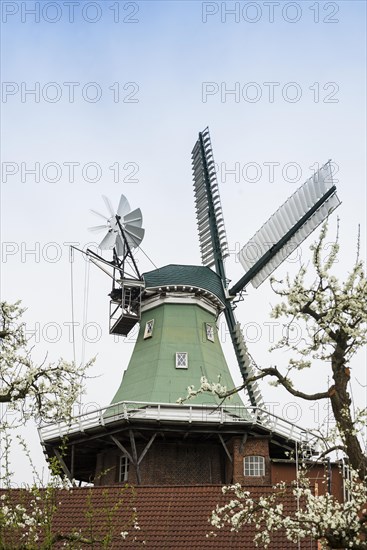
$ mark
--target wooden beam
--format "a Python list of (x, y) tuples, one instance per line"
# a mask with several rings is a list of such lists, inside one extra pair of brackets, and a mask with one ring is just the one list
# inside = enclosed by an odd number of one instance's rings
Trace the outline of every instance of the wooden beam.
[(72, 484), (73, 485), (75, 485), (75, 483), (67, 466), (57, 448), (55, 448), (53, 449), (57, 459), (58, 460), (63, 471), (66, 476)]
[[(153, 434), (150, 439), (139, 458), (137, 456), (135, 441), (134, 437), (132, 432), (131, 446), (132, 444), (133, 455), (131, 455), (118, 439), (111, 435), (110, 437), (118, 448), (127, 456), (130, 461), (135, 467), (139, 466), (149, 449), (153, 443), (158, 433)], [(130, 436), (131, 439), (131, 433)]]
[(294, 446), (287, 445), (282, 443), (275, 440), (270, 440), (270, 444), (271, 443), (282, 448), (286, 450), (293, 451), (294, 451)]
[(134, 460), (130, 453), (127, 450), (121, 443), (120, 441), (116, 439), (112, 434), (110, 437), (112, 440), (121, 451), (127, 456), (130, 461), (130, 462), (134, 464)]
[(74, 478), (74, 472), (75, 454), (75, 445), (71, 445), (71, 464), (70, 471), (72, 479)]
[(231, 463), (233, 462), (233, 460), (231, 454), (230, 454), (223, 438), (221, 434), (219, 432), (218, 436), (221, 442), (228, 457)]
[[(121, 426), (115, 429), (107, 431), (103, 429), (103, 433), (92, 435), (88, 435), (82, 438), (69, 439), (70, 444), (84, 444), (87, 442), (91, 442), (95, 440), (99, 440), (103, 441), (104, 438), (112, 435), (122, 433), (128, 430), (127, 426), (121, 427)], [(191, 426), (189, 434), (198, 435), (203, 434), (214, 435), (218, 435), (217, 426), (209, 429), (202, 427)], [(171, 428), (164, 426), (159, 433), (163, 439), (165, 437), (165, 433), (173, 433), (182, 434), (187, 432), (187, 426)], [(228, 435), (236, 435), (243, 434), (244, 426), (238, 427), (231, 426), (229, 430), (227, 426), (223, 425), (221, 427), (221, 433)], [(139, 432), (150, 431), (157, 431), (156, 425), (151, 427), (146, 425), (147, 426), (139, 426)], [(264, 430), (264, 434), (258, 437), (264, 437), (269, 436), (269, 432)], [(251, 426), (247, 425), (246, 427), (248, 430)], [(248, 433), (256, 433), (251, 431)], [(256, 427), (260, 429), (260, 426)], [(285, 436), (283, 440), (286, 440)]]
[(141, 483), (141, 479), (139, 465), (138, 461), (136, 445), (133, 431), (129, 430), (130, 441), (132, 450), (133, 458), (133, 463), (135, 467), (136, 470), (136, 474), (138, 485), (142, 484)]
[(143, 451), (138, 460), (138, 465), (140, 465), (140, 464), (143, 459), (154, 441), (156, 437), (157, 433), (154, 433), (147, 444)]
[(243, 435), (240, 446), (240, 450), (239, 448), (241, 455), (243, 452), (245, 443), (246, 443), (248, 437), (248, 433), (246, 431)]

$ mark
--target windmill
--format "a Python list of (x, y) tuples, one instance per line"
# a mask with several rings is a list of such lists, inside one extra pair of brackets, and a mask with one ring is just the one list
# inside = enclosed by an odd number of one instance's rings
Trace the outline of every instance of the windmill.
[[(272, 459), (286, 461), (289, 453), (311, 440), (309, 432), (282, 418), (265, 411), (258, 385), (251, 380), (253, 369), (239, 322), (235, 318), (234, 309), (243, 289), (251, 282), (256, 289), (306, 237), (340, 204), (332, 180), (330, 162), (325, 164), (279, 208), (239, 252), (238, 258), (244, 269), (244, 276), (232, 286), (227, 277), (224, 263), (229, 254), (210, 136), (207, 127), (198, 137), (192, 152), (192, 161), (196, 210), (202, 265), (167, 265), (141, 274), (134, 255), (144, 236), (142, 215), (139, 208), (132, 210), (126, 198), (121, 196), (117, 209), (103, 196), (107, 214), (94, 213), (105, 222), (91, 230), (104, 232), (99, 248), (112, 251), (111, 261), (88, 249), (86, 253), (90, 260), (111, 277), (109, 333), (126, 336), (137, 326), (138, 333), (132, 354), (119, 387), (109, 405), (91, 413), (82, 414), (71, 423), (41, 428), (40, 434), (46, 455), (58, 457), (65, 475), (70, 478), (110, 485), (129, 481), (157, 485), (191, 483), (247, 483), (246, 460), (255, 461), (257, 474), (265, 485), (271, 482)], [(218, 316), (224, 312), (238, 363), (252, 407), (245, 406), (237, 393), (225, 405), (215, 392), (203, 392), (183, 405), (176, 403), (203, 377), (214, 383), (219, 377), (221, 385), (231, 388), (234, 384), (221, 346), (217, 325)], [(61, 458), (58, 449), (66, 434), (68, 439), (65, 457)]]
[[(217, 179), (212, 145), (208, 127), (200, 133), (192, 151), (192, 165), (196, 214), (202, 265), (216, 273), (224, 291), (221, 310), (224, 314), (240, 371), (245, 383), (251, 406), (259, 408), (265, 408), (257, 381), (250, 381), (255, 374), (240, 324), (235, 317), (234, 308), (242, 292), (250, 282), (257, 289), (266, 279), (340, 203), (333, 183), (330, 161), (323, 166), (298, 189), (263, 225), (239, 252), (238, 259), (245, 271), (241, 279), (231, 287), (225, 271), (225, 259), (229, 256), (226, 233)], [(113, 262), (108, 262), (93, 252), (87, 251), (93, 262), (103, 261), (113, 268), (113, 285), (110, 306), (110, 332), (126, 336), (141, 319), (141, 298), (148, 299), (150, 292), (148, 283), (149, 277), (140, 275), (132, 251), (139, 246), (143, 238), (142, 214), (139, 208), (132, 211), (126, 198), (122, 194), (116, 213), (109, 199), (102, 196), (108, 211), (107, 216), (93, 210), (94, 214), (105, 220), (104, 225), (92, 227), (92, 231), (103, 231), (107, 232), (99, 245), (102, 250), (113, 250)], [(174, 286), (186, 281), (176, 277)], [(127, 271), (128, 265), (132, 270), (132, 274)]]

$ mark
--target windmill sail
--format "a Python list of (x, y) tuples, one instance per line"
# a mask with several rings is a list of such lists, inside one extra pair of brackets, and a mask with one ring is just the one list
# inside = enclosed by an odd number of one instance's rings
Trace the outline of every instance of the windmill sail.
[[(234, 328), (232, 340), (242, 376), (245, 382), (257, 374), (252, 368), (250, 356), (243, 335), (240, 323), (236, 322)], [(257, 380), (248, 384), (247, 389), (251, 404), (264, 410), (265, 406)]]
[[(223, 287), (228, 288), (223, 259), (229, 255), (219, 192), (215, 169), (214, 157), (208, 127), (201, 132), (192, 152), (192, 162), (197, 220), (202, 261), (203, 265), (209, 267), (215, 266), (215, 270), (222, 280)], [(236, 320), (233, 310), (231, 301), (227, 298), (224, 312), (238, 363), (244, 382), (253, 375), (247, 348), (239, 324)], [(251, 382), (246, 387), (252, 407), (262, 407), (263, 405), (259, 389), (256, 382)]]
[(208, 127), (202, 132), (201, 132), (192, 152), (192, 162), (197, 222), (198, 228), (202, 262), (204, 266), (211, 266), (215, 265), (218, 273), (217, 263), (221, 261), (229, 255), (220, 198), (217, 181), (212, 147)]
[(246, 273), (239, 282), (230, 289), (230, 294), (234, 295), (251, 282), (255, 288), (259, 287), (264, 281), (339, 205), (340, 201), (336, 194), (336, 188), (332, 180), (330, 161), (322, 167), (299, 188), (269, 219), (255, 234), (241, 250), (238, 255), (239, 260)]

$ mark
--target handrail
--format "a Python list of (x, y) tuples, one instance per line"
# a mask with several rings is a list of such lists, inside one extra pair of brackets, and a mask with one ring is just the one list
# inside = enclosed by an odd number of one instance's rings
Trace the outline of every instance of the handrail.
[(117, 402), (102, 408), (72, 417), (69, 422), (50, 423), (41, 425), (38, 430), (41, 441), (44, 442), (70, 434), (80, 432), (85, 433), (86, 430), (109, 424), (121, 419), (128, 422), (132, 419), (138, 419), (155, 420), (161, 422), (167, 420), (181, 422), (186, 422), (191, 424), (205, 421), (209, 423), (227, 424), (236, 422), (245, 425), (255, 425), (269, 430), (274, 433), (295, 441), (309, 442), (310, 438), (320, 438), (316, 434), (264, 409), (257, 407), (248, 407), (236, 405), (193, 404), (159, 403), (132, 401)]

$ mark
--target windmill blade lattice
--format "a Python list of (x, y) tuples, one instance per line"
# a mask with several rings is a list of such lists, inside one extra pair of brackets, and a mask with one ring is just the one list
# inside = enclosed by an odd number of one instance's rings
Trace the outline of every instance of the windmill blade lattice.
[(218, 258), (222, 260), (229, 255), (220, 198), (217, 181), (212, 147), (208, 127), (202, 132), (201, 132), (192, 152), (192, 163), (196, 209), (197, 220), (202, 262), (204, 266), (213, 266)]
[[(256, 374), (251, 364), (251, 360), (248, 351), (244, 338), (240, 323), (236, 322), (234, 330), (234, 335), (233, 342), (244, 381), (255, 376)], [(258, 407), (264, 410), (265, 406), (257, 380), (252, 382), (248, 383), (248, 391), (251, 402), (254, 401)]]
[(330, 161), (323, 166), (299, 188), (279, 208), (245, 245), (238, 254), (238, 258), (246, 273), (229, 291), (233, 296), (250, 282), (257, 289), (266, 279), (341, 203), (336, 193), (336, 188), (333, 183), (331, 166)]
[[(197, 220), (202, 261), (203, 265), (209, 267), (215, 266), (215, 270), (222, 281), (223, 287), (227, 288), (227, 282), (224, 264), (224, 258), (229, 255), (219, 192), (215, 169), (214, 157), (208, 127), (203, 132), (199, 133), (199, 137), (192, 151), (192, 163)], [(231, 301), (227, 298), (224, 312), (241, 374), (245, 383), (253, 374), (249, 357), (240, 326), (235, 317)], [(250, 382), (246, 387), (252, 407), (262, 407), (263, 403), (257, 382)]]
[[(96, 211), (92, 210), (92, 212), (105, 220), (105, 225), (94, 226), (88, 229), (95, 232), (108, 231), (98, 246), (102, 250), (110, 250), (114, 248), (118, 256), (124, 256), (126, 252), (125, 238), (128, 245), (131, 250), (139, 246), (144, 236), (145, 231), (142, 227), (143, 220), (140, 208), (131, 211), (130, 204), (124, 195), (121, 195), (118, 208), (116, 212), (114, 211), (110, 200), (106, 196), (102, 196), (110, 216), (106, 216)], [(124, 235), (122, 235), (119, 227), (121, 226)]]

